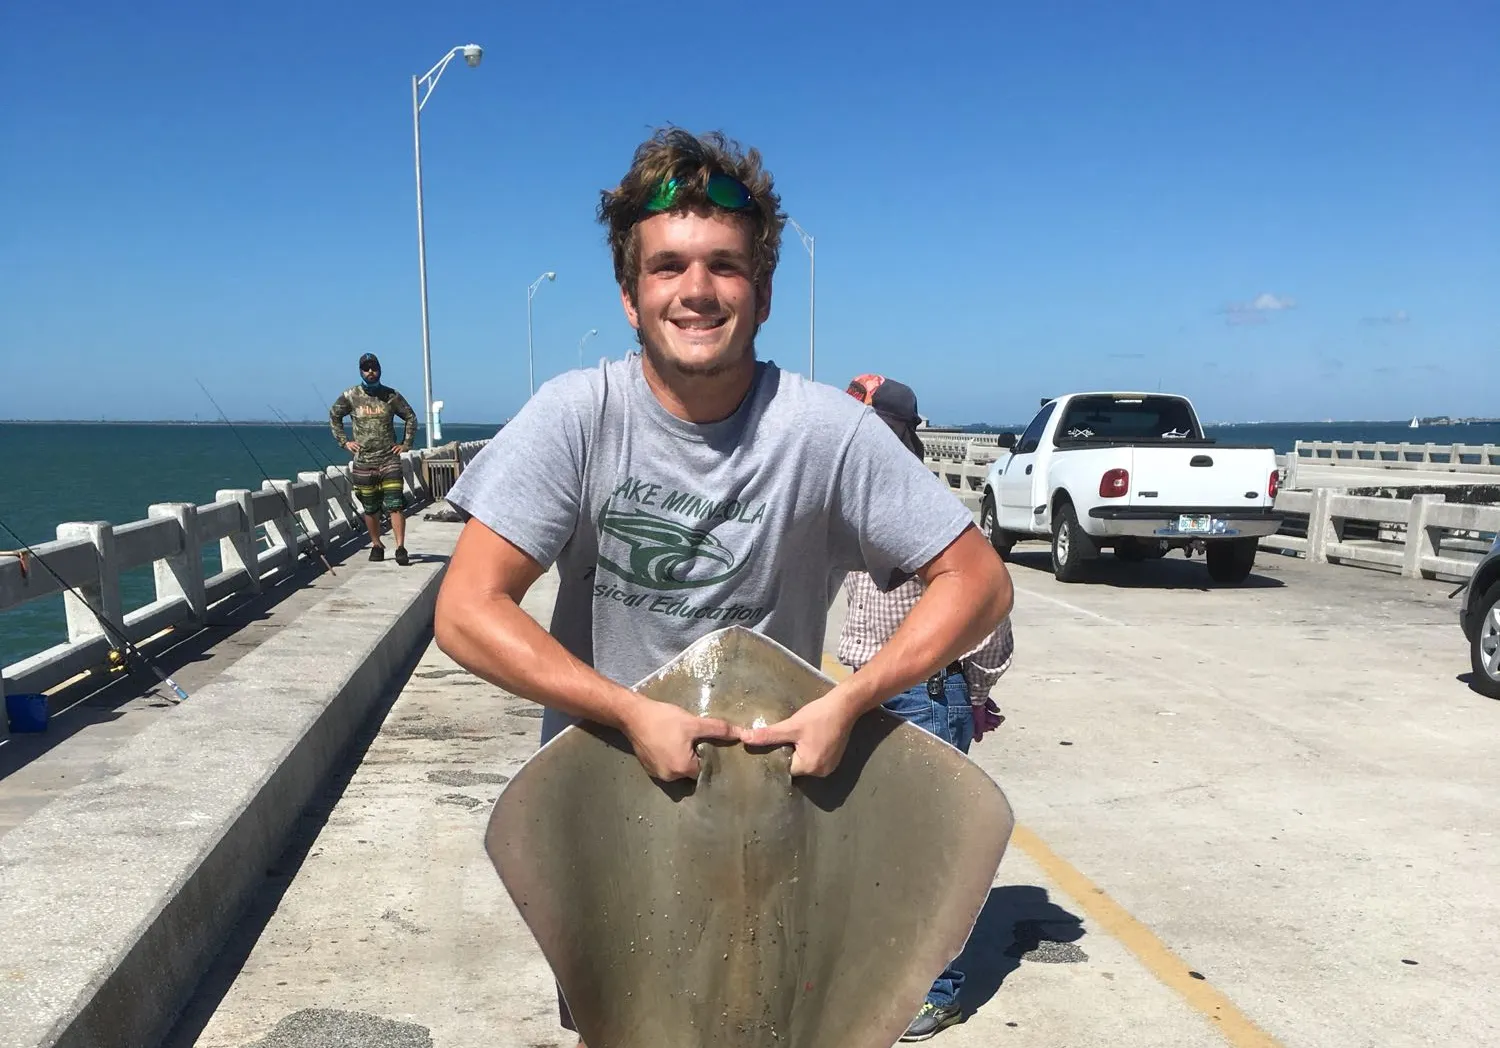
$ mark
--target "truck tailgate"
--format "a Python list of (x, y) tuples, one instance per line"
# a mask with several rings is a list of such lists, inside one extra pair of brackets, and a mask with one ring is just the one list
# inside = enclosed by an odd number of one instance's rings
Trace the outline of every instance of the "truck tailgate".
[(1162, 506), (1176, 508), (1251, 508), (1269, 504), (1268, 483), (1276, 465), (1274, 452), (1266, 448), (1236, 448), (1199, 445), (1182, 447), (1162, 446), (1136, 446), (1131, 448), (1129, 505), (1135, 507)]

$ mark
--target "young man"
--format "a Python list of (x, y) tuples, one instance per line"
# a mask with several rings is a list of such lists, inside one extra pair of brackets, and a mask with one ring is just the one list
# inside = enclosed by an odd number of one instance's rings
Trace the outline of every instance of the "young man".
[[(606, 228), (623, 309), (642, 352), (549, 381), (476, 457), (447, 497), (468, 519), (439, 592), (434, 632), (442, 650), (480, 677), (544, 705), (543, 742), (579, 718), (620, 729), (647, 773), (661, 780), (697, 777), (696, 742), (707, 738), (792, 747), (792, 775), (826, 776), (837, 766), (856, 718), (969, 649), (1008, 613), (1013, 596), (1007, 572), (958, 499), (903, 448), (874, 414), (833, 387), (815, 385), (755, 358), (755, 334), (768, 317), (784, 216), (757, 151), (742, 152), (718, 134), (702, 138), (671, 128), (642, 143), (619, 187), (602, 193), (598, 216)], [(887, 587), (918, 575), (926, 593), (896, 635), (861, 670), (781, 723), (751, 729), (643, 698), (628, 689), (706, 633), (735, 623), (769, 635), (815, 666), (820, 665), (827, 610), (844, 572), (863, 570)], [(519, 608), (526, 590), (554, 563), (560, 578), (549, 634)]]
[[(336, 443), (353, 454), (352, 479), (371, 541), (370, 561), (383, 561), (384, 553), (379, 517), (382, 511), (389, 512), (396, 545), (395, 562), (406, 566), (410, 561), (403, 541), (405, 532), (403, 479), (400, 455), (411, 449), (417, 428), (417, 415), (401, 393), (381, 383), (381, 366), (374, 353), (365, 353), (358, 359), (362, 383), (343, 392), (330, 408), (330, 424)], [(403, 420), (403, 437), (399, 443), (395, 437), (394, 420), (398, 416)], [(353, 440), (347, 436), (342, 419), (352, 415)]]
[[(1004, 721), (989, 693), (1010, 665), (1014, 650), (1013, 632), (1008, 616), (977, 645), (918, 684), (884, 701), (884, 708), (968, 754), (971, 745)], [(856, 672), (886, 644), (922, 596), (923, 584), (917, 577), (883, 593), (868, 574), (851, 571), (845, 582), (847, 610), (838, 648), (838, 661)], [(918, 461), (925, 452), (916, 430), (920, 421), (914, 392), (906, 385), (879, 375), (865, 374), (853, 379), (845, 392), (872, 408)], [(938, 976), (901, 1041), (924, 1041), (963, 1019), (959, 998), (966, 976), (951, 963)]]

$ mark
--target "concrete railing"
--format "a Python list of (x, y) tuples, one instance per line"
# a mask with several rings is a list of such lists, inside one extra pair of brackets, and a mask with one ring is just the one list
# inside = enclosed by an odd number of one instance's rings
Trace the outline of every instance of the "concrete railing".
[(1296, 461), (1321, 466), (1343, 466), (1400, 470), (1453, 471), (1500, 474), (1500, 445), (1433, 444), (1297, 441), (1293, 453)]
[(1447, 503), (1443, 494), (1419, 494), (1409, 499), (1346, 495), (1334, 489), (1321, 488), (1314, 491), (1281, 491), (1275, 507), (1288, 515), (1280, 533), (1260, 540), (1261, 549), (1301, 556), (1314, 563), (1332, 563), (1394, 570), (1410, 578), (1467, 579), (1500, 529), (1500, 506)]
[[(0, 670), (0, 694), (46, 692), (84, 673), (105, 667), (112, 643), (84, 600), (138, 645), (168, 629), (196, 630), (210, 623), (216, 607), (228, 598), (254, 593), (292, 571), (312, 539), (328, 550), (364, 534), (363, 522), (347, 467), (330, 467), (323, 472), (300, 472), (295, 480), (265, 480), (260, 490), (222, 489), (210, 504), (164, 503), (149, 505), (146, 518), (126, 523), (70, 522), (58, 525), (55, 540), (31, 546), (37, 558), (0, 557), (0, 612), (62, 592), (68, 639)], [(412, 510), (431, 502), (422, 462), (428, 457), (454, 459), (460, 470), (485, 443), (480, 440), (402, 455), (403, 486)], [(122, 613), (121, 574), (148, 565), (154, 569), (155, 598), (135, 611)], [(205, 576), (203, 546), (217, 541), (222, 570)], [(84, 598), (67, 591), (52, 572)]]
[(998, 434), (971, 434), (949, 431), (919, 430), (918, 435), (924, 446), (924, 462), (933, 474), (946, 482), (969, 508), (977, 513), (982, 500), (983, 482), (990, 465), (1004, 451), (998, 445)]

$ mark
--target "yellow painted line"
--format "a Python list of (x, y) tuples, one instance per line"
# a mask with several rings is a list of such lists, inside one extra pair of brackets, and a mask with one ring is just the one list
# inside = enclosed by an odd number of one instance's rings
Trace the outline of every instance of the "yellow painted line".
[(1197, 974), (1148, 928), (1028, 829), (1016, 824), (1011, 839), (1060, 888), (1076, 901), (1092, 924), (1117, 939), (1162, 983), (1179, 994), (1190, 1006), (1213, 1022), (1228, 1043), (1236, 1048), (1281, 1048), (1280, 1042), (1248, 1018), (1222, 993)]
[[(1026, 827), (1017, 823), (1010, 838), (1052, 882), (1074, 900), (1092, 925), (1118, 940), (1158, 980), (1185, 1000), (1189, 1006), (1212, 1022), (1228, 1043), (1236, 1048), (1282, 1048), (1281, 1043), (1246, 1016), (1224, 994), (1195, 972), (1145, 925)], [(847, 677), (850, 672), (825, 652), (822, 663), (823, 672), (837, 680)]]

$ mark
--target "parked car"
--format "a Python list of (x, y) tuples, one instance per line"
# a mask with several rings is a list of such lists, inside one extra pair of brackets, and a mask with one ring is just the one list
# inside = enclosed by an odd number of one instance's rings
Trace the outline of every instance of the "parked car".
[(1462, 591), (1463, 597), (1459, 613), (1460, 626), (1470, 645), (1471, 662), (1476, 690), (1492, 698), (1500, 698), (1500, 536), (1496, 537), (1493, 547), (1479, 564)]
[(1168, 393), (1092, 392), (1048, 398), (1018, 439), (1001, 438), (1002, 452), (988, 470), (983, 488), (979, 525), (998, 551), (1008, 555), (1015, 543), (1039, 537), (1051, 538), (1053, 572), (1060, 581), (1078, 581), (1087, 563), (1108, 548), (1124, 562), (1156, 559), (1175, 549), (1203, 549), (1210, 578), (1221, 583), (1241, 583), (1252, 571), (1259, 538), (1279, 531), (1282, 515), (1273, 508), (1280, 478), (1274, 448), (1221, 445), (1205, 436), (1195, 409), (1186, 397)]

